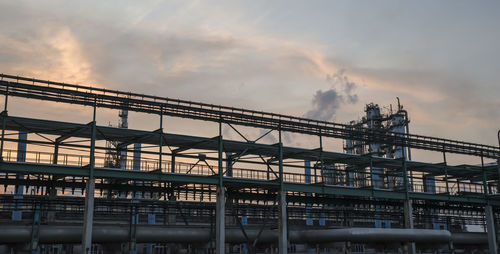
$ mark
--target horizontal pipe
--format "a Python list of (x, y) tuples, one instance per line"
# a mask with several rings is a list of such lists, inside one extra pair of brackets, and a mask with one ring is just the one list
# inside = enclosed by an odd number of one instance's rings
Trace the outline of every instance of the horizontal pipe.
[[(408, 241), (430, 243), (448, 243), (452, 238), (451, 232), (444, 230), (410, 229), (357, 228), (347, 228), (343, 229), (294, 230), (289, 231), (289, 240), (293, 243), (315, 243), (342, 242), (346, 241), (355, 242), (404, 242)], [(206, 227), (175, 227), (153, 226), (137, 226), (136, 237), (138, 243), (152, 243), (181, 243), (208, 242), (210, 238), (210, 229)], [(55, 243), (77, 243), (81, 242), (82, 226), (77, 226), (40, 225), (40, 243), (50, 244)], [(129, 225), (94, 225), (93, 234), (93, 241), (97, 243), (126, 242), (129, 240)], [(31, 226), (17, 225), (13, 226), (2, 226), (0, 233), (0, 244), (26, 243), (30, 241), (31, 231)], [(226, 243), (245, 243), (246, 239), (241, 230), (228, 228), (226, 232)], [(278, 242), (278, 230), (264, 230), (259, 238), (258, 243), (267, 243)], [(257, 237), (259, 230), (255, 229), (245, 229), (250, 242)]]
[(451, 237), (451, 233), (446, 230), (414, 229), (401, 229), (379, 228), (345, 228), (343, 229), (311, 230), (303, 231), (301, 235), (305, 242), (341, 242), (345, 241), (356, 242), (407, 242), (442, 243), (450, 242)]
[[(456, 233), (452, 234), (452, 240), (454, 245), (487, 245), (488, 243), (487, 233), (473, 232), (468, 232), (466, 233)], [(500, 234), (497, 238), (497, 242), (498, 240), (500, 243)]]

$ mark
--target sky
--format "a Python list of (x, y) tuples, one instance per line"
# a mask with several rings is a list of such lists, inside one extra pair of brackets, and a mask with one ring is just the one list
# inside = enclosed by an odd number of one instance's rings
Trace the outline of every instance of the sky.
[[(398, 96), (410, 116), (411, 133), (497, 145), (497, 132), (500, 127), (500, 77), (498, 60), (500, 56), (500, 1), (177, 1), (4, 1), (0, 3), (0, 72), (8, 74), (157, 95), (345, 123), (362, 117), (365, 104), (373, 102), (383, 106), (395, 105)], [(89, 109), (68, 110), (68, 106), (49, 104), (45, 111), (35, 101), (17, 100), (12, 103), (14, 112), (22, 115), (74, 119), (88, 118)], [(175, 129), (196, 131), (197, 127), (178, 122)], [(102, 119), (115, 122), (116, 112), (105, 112)], [(130, 125), (144, 127), (148, 121), (139, 121)]]

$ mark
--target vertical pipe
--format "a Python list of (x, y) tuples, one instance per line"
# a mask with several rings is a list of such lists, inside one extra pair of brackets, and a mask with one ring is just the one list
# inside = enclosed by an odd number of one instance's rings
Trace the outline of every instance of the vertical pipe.
[(218, 168), (219, 186), (222, 187), (223, 187), (223, 171), (224, 173), (223, 166), (223, 146), (222, 127), (222, 118), (219, 122), (219, 127), (218, 146)]
[[(133, 171), (140, 171), (141, 169), (141, 143), (135, 143), (133, 147), (134, 147), (133, 153), (132, 168)], [(135, 181), (135, 184), (140, 186), (144, 184), (143, 183), (142, 181)], [(139, 198), (140, 196), (140, 194), (136, 192), (135, 193), (135, 198)], [(142, 192), (142, 196), (144, 196), (144, 192)]]
[(446, 190), (447, 194), (450, 195), (449, 184), (448, 178), (447, 165), (447, 160), (445, 151), (443, 149), (443, 158), (445, 170), (445, 174)]
[(85, 254), (89, 254), (91, 250), (92, 240), (93, 221), (94, 203), (95, 180), (94, 177), (95, 155), (96, 124), (96, 103), (97, 99), (95, 97), (93, 113), (93, 118), (91, 134), (90, 160), (89, 165), (89, 176), (86, 185), (85, 202), (84, 221), (84, 225), (82, 237), (82, 249), (81, 253)]
[[(305, 159), (304, 164), (305, 184), (311, 184), (311, 170), (310, 161), (306, 160)], [(311, 216), (311, 212), (312, 204), (310, 203), (306, 203), (306, 226), (313, 226), (313, 220)], [(311, 193), (306, 193), (306, 196), (309, 197), (311, 196)]]
[[(50, 222), (54, 222), (56, 213), (54, 212), (57, 208), (53, 201), (49, 201), (49, 210), (47, 214), (47, 220)], [(60, 142), (56, 139), (54, 143), (54, 153), (52, 158), (52, 162), (53, 164), (57, 164), (58, 163), (58, 159), (59, 149)], [(52, 184), (51, 184), (49, 192), (49, 200), (53, 200), (57, 195), (57, 191), (56, 187)], [(54, 176), (52, 176), (52, 180), (54, 180)]]
[[(408, 135), (410, 134), (409, 129), (409, 124), (408, 113), (405, 109), (404, 111), (405, 119), (406, 135)], [(410, 145), (409, 147), (406, 143), (407, 156), (408, 155), (407, 159), (410, 161), (412, 160), (411, 150)], [(410, 173), (411, 183), (412, 189), (414, 185), (413, 171), (414, 170), (410, 169)], [(405, 141), (406, 142), (408, 142), (406, 138)]]
[[(403, 155), (402, 159), (403, 161), (403, 177), (406, 196), (404, 203), (405, 228), (412, 229), (414, 228), (413, 217), (412, 202), (410, 198), (409, 200), (409, 183), (406, 158), (406, 155)], [(408, 251), (409, 254), (416, 254), (416, 246), (414, 242), (409, 242), (405, 245), (407, 245)]]
[(175, 159), (176, 157), (175, 152), (172, 152), (171, 157), (171, 173), (175, 173), (175, 167), (176, 163)]
[(226, 152), (226, 176), (233, 177), (233, 166), (232, 153), (230, 152)]
[(8, 116), (7, 112), (8, 98), (9, 90), (9, 86), (7, 86), (6, 91), (4, 107), (4, 111), (1, 113), (2, 117), (2, 131), (0, 145), (0, 161), (3, 161), (4, 140), (6, 125), (7, 116)]
[(370, 178), (371, 188), (374, 189), (375, 187), (374, 177), (373, 172), (373, 165), (372, 156), (369, 157), (369, 162)]
[(486, 197), (488, 194), (487, 178), (486, 171), (484, 167), (484, 161), (483, 154), (481, 151), (481, 166), (483, 178), (483, 192)]
[[(497, 176), (499, 180), (500, 178), (500, 155), (499, 156), (497, 160)], [(497, 193), (500, 193), (500, 180), (497, 183)], [(500, 130), (499, 130), (497, 136), (498, 134), (499, 151), (500, 149)]]
[[(323, 153), (323, 148), (322, 135), (319, 136), (320, 146), (320, 156), (321, 172), (320, 170), (322, 182), (324, 181), (323, 176), (324, 170)], [(317, 174), (315, 170), (315, 183), (318, 183), (317, 178)], [(316, 166), (315, 169), (316, 171)]]
[(58, 159), (59, 149), (60, 142), (56, 141), (54, 144), (54, 152), (52, 164), (56, 164), (58, 163)]
[(283, 190), (283, 181), (284, 183), (283, 174), (283, 152), (282, 137), (281, 126), (280, 126), (278, 131), (279, 135), (279, 147), (278, 147), (279, 171), (280, 190)]
[(159, 143), (159, 166), (158, 168), (161, 173), (162, 165), (162, 156), (163, 138), (163, 105), (160, 110), (160, 125), (159, 134), (160, 138)]
[(217, 187), (216, 194), (216, 254), (225, 254), (225, 193), (223, 183), (223, 150), (222, 127), (222, 118), (219, 122), (218, 153), (218, 171), (219, 183)]

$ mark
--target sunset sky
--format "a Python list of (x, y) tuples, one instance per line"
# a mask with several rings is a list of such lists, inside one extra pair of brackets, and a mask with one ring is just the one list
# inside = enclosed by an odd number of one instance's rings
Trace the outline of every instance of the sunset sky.
[[(497, 132), (500, 126), (500, 1), (495, 1), (0, 1), (0, 72), (5, 73), (156, 95), (314, 118), (344, 123), (362, 117), (365, 103), (375, 102), (382, 106), (395, 105), (397, 96), (410, 114), (412, 133), (497, 145)], [(78, 119), (80, 113), (52, 105), (50, 112), (32, 106), (39, 102), (13, 101), (13, 114), (45, 117), (56, 111), (59, 118)]]

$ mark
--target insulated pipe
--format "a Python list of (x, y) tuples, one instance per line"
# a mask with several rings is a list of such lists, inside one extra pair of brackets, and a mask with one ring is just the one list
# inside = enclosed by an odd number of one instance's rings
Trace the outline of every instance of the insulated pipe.
[[(289, 235), (289, 241), (295, 243), (318, 243), (351, 241), (352, 242), (406, 242), (410, 241), (428, 243), (448, 243), (452, 238), (451, 233), (446, 230), (408, 229), (370, 228), (347, 228), (343, 229), (307, 230), (290, 230)], [(164, 242), (177, 243), (209, 242), (210, 238), (210, 228), (170, 228), (151, 226), (137, 226), (136, 237), (138, 243)], [(80, 243), (82, 231), (81, 226), (58, 226), (40, 225), (40, 243), (50, 244), (55, 243)], [(127, 242), (129, 238), (129, 226), (94, 225), (92, 238), (95, 243)], [(0, 233), (0, 244), (24, 243), (30, 241), (31, 231), (31, 226), (2, 226)], [(246, 239), (240, 229), (226, 229), (226, 243), (245, 243)], [(259, 243), (272, 243), (278, 241), (279, 234), (278, 230), (264, 230), (259, 239)], [(246, 229), (250, 241), (254, 241), (260, 231), (255, 229)]]
[[(488, 245), (488, 238), (486, 233), (477, 233), (470, 232), (466, 233), (456, 233), (452, 234), (451, 240), (452, 240), (454, 245)], [(499, 237), (497, 235), (497, 241), (500, 241)]]
[(302, 237), (305, 242), (341, 242), (345, 241), (356, 242), (412, 242), (435, 243), (441, 243), (448, 242), (451, 238), (451, 233), (446, 230), (414, 229), (375, 228), (345, 228), (343, 229), (315, 230), (302, 231)]

